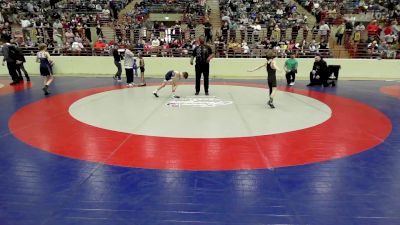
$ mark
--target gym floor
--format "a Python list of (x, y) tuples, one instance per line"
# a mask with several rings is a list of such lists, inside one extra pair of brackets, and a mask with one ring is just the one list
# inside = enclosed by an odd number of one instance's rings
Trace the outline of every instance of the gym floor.
[(193, 80), (178, 86), (177, 93), (182, 98), (172, 99), (170, 85), (160, 91), (157, 99), (151, 93), (161, 83), (160, 79), (148, 79), (146, 87), (127, 88), (109, 78), (58, 77), (50, 88), (51, 94), (45, 98), (42, 91), (42, 80), (33, 76), (32, 82), (10, 87), (8, 77), (0, 77), (0, 225), (7, 225), (137, 225), (214, 224), (235, 225), (282, 224), (305, 225), (400, 225), (400, 81), (339, 81), (335, 88), (306, 87), (307, 81), (297, 81), (294, 87), (288, 87), (279, 80), (279, 91), (274, 100), (275, 110), (266, 105), (268, 98), (265, 80), (243, 80), (211, 79), (210, 96), (194, 96)]

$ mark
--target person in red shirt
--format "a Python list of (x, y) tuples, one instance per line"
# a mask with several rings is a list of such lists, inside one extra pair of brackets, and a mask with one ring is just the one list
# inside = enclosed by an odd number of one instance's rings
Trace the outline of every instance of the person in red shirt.
[(106, 46), (106, 44), (100, 39), (96, 41), (94, 45), (94, 48), (97, 49), (104, 49)]
[(390, 25), (388, 25), (384, 30), (384, 34), (387, 35), (391, 35), (393, 32), (392, 26)]
[(368, 36), (369, 37), (373, 37), (377, 35), (378, 35), (378, 33), (379, 29), (380, 29), (378, 24), (376, 20), (374, 20), (367, 26)]
[(102, 54), (103, 50), (106, 48), (106, 44), (103, 42), (104, 41), (100, 39), (96, 41), (93, 47), (95, 51), (96, 56), (98, 54)]

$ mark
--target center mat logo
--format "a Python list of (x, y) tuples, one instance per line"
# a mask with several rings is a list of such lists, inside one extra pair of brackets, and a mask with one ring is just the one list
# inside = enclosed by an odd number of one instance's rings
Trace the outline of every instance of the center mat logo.
[(228, 101), (220, 99), (215, 96), (187, 96), (189, 97), (175, 98), (171, 99), (170, 101), (166, 103), (167, 106), (174, 107), (213, 107), (224, 106), (233, 104), (233, 101)]

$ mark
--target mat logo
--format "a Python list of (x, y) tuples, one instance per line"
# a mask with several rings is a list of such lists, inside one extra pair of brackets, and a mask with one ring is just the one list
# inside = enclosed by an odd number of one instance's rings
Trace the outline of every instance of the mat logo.
[(233, 104), (233, 101), (228, 101), (220, 99), (215, 96), (187, 96), (189, 97), (175, 98), (171, 99), (166, 105), (172, 107), (213, 107), (224, 106)]

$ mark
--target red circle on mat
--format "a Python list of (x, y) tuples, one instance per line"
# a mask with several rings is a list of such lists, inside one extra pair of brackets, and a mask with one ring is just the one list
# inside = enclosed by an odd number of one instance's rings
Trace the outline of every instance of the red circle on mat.
[(400, 99), (400, 85), (395, 85), (391, 86), (385, 86), (380, 88), (380, 91), (383, 93), (391, 96)]
[(22, 82), (18, 84), (14, 85), (9, 85), (10, 81), (2, 80), (0, 80), (0, 83), (4, 85), (4, 87), (1, 87), (0, 90), (0, 96), (20, 91), (31, 87), (32, 85), (32, 83), (30, 82)]
[[(309, 90), (289, 89), (285, 91), (301, 94), (322, 101), (332, 109), (332, 117), (320, 125), (300, 130), (277, 134), (236, 138), (175, 138), (139, 135), (125, 133), (98, 128), (81, 122), (73, 118), (68, 111), (71, 104), (84, 97), (98, 93), (116, 89), (116, 87), (104, 87), (73, 92), (50, 97), (23, 107), (14, 114), (9, 122), (10, 130), (17, 138), (30, 145), (45, 151), (72, 158), (121, 166), (130, 167), (162, 169), (197, 170), (229, 170), (250, 169), (284, 167), (311, 163), (345, 157), (367, 150), (383, 142), (391, 131), (392, 127), (390, 120), (381, 112), (365, 104), (346, 98)], [(265, 85), (228, 83), (215, 83), (220, 84), (265, 88)]]

